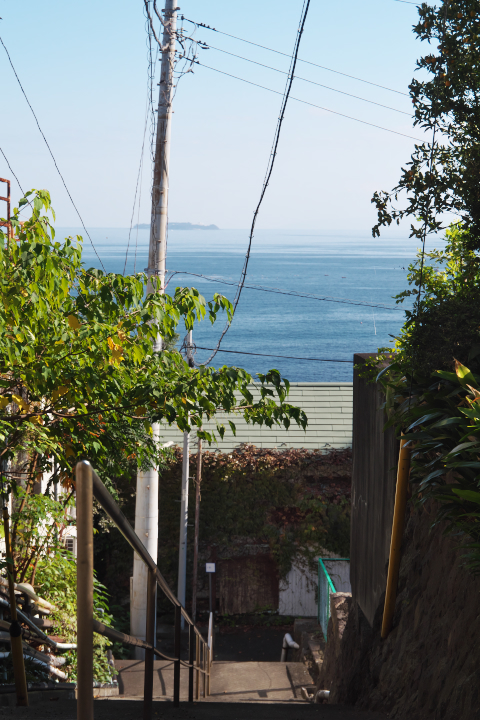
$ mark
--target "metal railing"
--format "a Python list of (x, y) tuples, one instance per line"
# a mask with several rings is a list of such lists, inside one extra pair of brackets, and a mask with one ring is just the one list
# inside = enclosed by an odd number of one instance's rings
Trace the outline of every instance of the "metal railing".
[(7, 186), (7, 192), (6, 196), (0, 196), (0, 201), (5, 201), (7, 205), (6, 221), (0, 221), (0, 227), (7, 227), (7, 236), (9, 240), (12, 235), (12, 230), (10, 220), (11, 193), (11, 183), (9, 179), (0, 178), (0, 183), (5, 183)]
[(328, 622), (330, 617), (330, 595), (337, 592), (332, 580), (331, 576), (325, 565), (325, 562), (339, 561), (350, 562), (349, 558), (336, 558), (327, 557), (323, 558), (318, 558), (318, 621), (321, 626), (325, 641), (327, 637)]
[[(143, 720), (152, 720), (154, 657), (156, 656), (174, 663), (174, 677), (173, 698), (174, 706), (178, 708), (180, 697), (180, 666), (189, 668), (188, 702), (193, 702), (194, 698), (200, 699), (200, 676), (203, 676), (203, 697), (210, 695), (210, 675), (213, 656), (213, 614), (210, 613), (207, 642), (170, 588), (154, 561), (98, 476), (86, 460), (76, 465), (77, 553), (77, 720), (93, 720), (93, 631), (110, 638), (110, 639), (145, 648), (144, 702)], [(145, 641), (119, 632), (93, 619), (93, 496), (95, 498), (132, 548), (148, 567), (146, 626)], [(155, 648), (156, 590), (157, 584), (175, 608), (174, 658)], [(189, 662), (181, 660), (181, 616), (189, 626)]]

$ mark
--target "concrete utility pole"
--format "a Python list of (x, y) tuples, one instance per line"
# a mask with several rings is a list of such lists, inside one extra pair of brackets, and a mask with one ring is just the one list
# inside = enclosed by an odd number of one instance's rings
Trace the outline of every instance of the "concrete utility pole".
[(199, 522), (200, 504), (201, 486), (202, 464), (202, 439), (199, 437), (198, 442), (196, 472), (195, 512), (194, 535), (193, 577), (192, 582), (192, 620), (196, 621), (197, 594), (198, 584), (198, 557), (199, 535)]
[[(178, 588), (177, 592), (177, 596), (182, 605), (185, 606), (186, 596), (186, 577), (187, 555), (188, 515), (189, 470), (190, 440), (190, 433), (184, 432), (183, 454), (182, 465), (182, 483), (181, 498), (180, 521), (179, 544)], [(192, 335), (192, 331), (189, 330), (186, 348), (187, 359), (190, 367), (193, 367), (193, 361), (192, 348), (193, 344)], [(184, 619), (183, 616), (181, 621), (183, 630), (184, 624)]]
[[(158, 284), (157, 292), (164, 293), (168, 210), (169, 168), (171, 119), (172, 114), (173, 74), (175, 57), (177, 8), (175, 0), (165, 0), (164, 17), (164, 29), (162, 41), (162, 54), (155, 156), (152, 195), (151, 226), (147, 274), (149, 279), (147, 293), (154, 292), (154, 287), (151, 278), (156, 277)], [(135, 531), (144, 544), (152, 558), (157, 562), (158, 540), (158, 468), (155, 467), (146, 472), (139, 472), (137, 476)], [(145, 640), (147, 593), (147, 569), (143, 562), (135, 555), (131, 594), (131, 635)], [(159, 441), (159, 423), (152, 426), (154, 440)], [(136, 648), (136, 658), (143, 659), (144, 651), (140, 648)], [(162, 347), (162, 338), (157, 339), (155, 350), (160, 351)]]

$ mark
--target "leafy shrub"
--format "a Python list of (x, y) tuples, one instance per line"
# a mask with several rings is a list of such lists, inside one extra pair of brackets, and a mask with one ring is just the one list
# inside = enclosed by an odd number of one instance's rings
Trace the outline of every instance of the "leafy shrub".
[[(50, 633), (64, 638), (65, 642), (76, 643), (77, 586), (76, 565), (74, 555), (64, 550), (41, 560), (37, 570), (37, 584), (36, 589), (39, 594), (57, 607), (56, 611), (51, 613), (49, 617), (55, 624)], [(106, 638), (95, 633), (93, 637), (94, 649), (94, 680), (101, 682), (111, 682), (112, 669), (108, 664), (106, 652), (112, 643)], [(111, 625), (112, 617), (109, 612), (107, 595), (104, 586), (94, 578), (94, 618), (107, 625)], [(70, 681), (76, 681), (77, 654), (74, 649), (63, 654), (67, 660), (65, 668), (68, 673)]]

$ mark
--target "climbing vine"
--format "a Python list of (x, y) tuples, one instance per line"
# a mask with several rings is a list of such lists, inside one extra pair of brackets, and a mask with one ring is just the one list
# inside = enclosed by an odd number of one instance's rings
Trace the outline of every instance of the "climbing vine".
[[(301, 449), (271, 450), (244, 445), (230, 453), (204, 452), (201, 489), (200, 532), (200, 550), (202, 557), (208, 557), (210, 548), (216, 547), (218, 559), (230, 557), (249, 552), (252, 545), (264, 545), (275, 559), (281, 577), (290, 569), (293, 557), (300, 555), (309, 563), (325, 549), (349, 557), (350, 518), (351, 448), (326, 452)], [(182, 453), (177, 447), (166, 461), (160, 475), (159, 524), (159, 565), (172, 587), (176, 588), (177, 576)], [(117, 616), (123, 618), (128, 602), (132, 554), (115, 529), (102, 524), (95, 539), (95, 563), (100, 579), (107, 587), (112, 596), (110, 607), (118, 627)], [(193, 521), (194, 517), (196, 456), (192, 454), (190, 461), (188, 556), (187, 576), (192, 577), (193, 557)], [(124, 513), (133, 521), (135, 504), (134, 485), (125, 478), (117, 483), (117, 491)], [(199, 575), (200, 583), (204, 579), (202, 567)]]
[[(254, 543), (268, 545), (277, 565), (280, 577), (284, 577), (290, 569), (294, 557), (300, 555), (310, 564), (324, 549), (349, 557), (351, 450), (333, 450), (327, 453), (302, 449), (277, 450), (256, 448), (252, 445), (245, 445), (228, 454), (204, 452), (201, 492), (200, 539), (202, 546), (216, 546), (219, 558), (248, 552), (248, 546)], [(178, 503), (183, 453), (177, 449), (167, 470), (162, 474), (160, 482), (160, 504), (163, 518), (160, 530), (160, 553), (165, 566), (174, 578), (176, 570), (178, 526)], [(194, 491), (189, 495), (189, 517), (194, 518)], [(196, 456), (190, 458), (190, 475), (195, 478)], [(174, 537), (176, 541), (168, 543), (165, 539)], [(190, 551), (194, 534), (190, 533)]]

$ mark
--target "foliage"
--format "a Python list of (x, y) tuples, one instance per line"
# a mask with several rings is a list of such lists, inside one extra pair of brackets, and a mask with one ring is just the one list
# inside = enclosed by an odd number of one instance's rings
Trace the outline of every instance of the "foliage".
[[(412, 479), (415, 500), (421, 503), (434, 500), (438, 503), (437, 522), (445, 522), (445, 527), (456, 534), (463, 546), (468, 548), (469, 565), (476, 572), (480, 572), (480, 513), (475, 506), (473, 493), (478, 492), (480, 484), (479, 462), (476, 454), (480, 417), (477, 392), (480, 355), (480, 305), (478, 252), (470, 249), (465, 237), (469, 234), (461, 224), (454, 224), (447, 232), (447, 242), (444, 249), (426, 254), (427, 260), (434, 263), (423, 267), (424, 294), (417, 312), (406, 312), (406, 320), (393, 348), (381, 348), (370, 368), (384, 387), (386, 395), (385, 406), (389, 416), (387, 426), (394, 425), (399, 433), (405, 433), (413, 448)], [(415, 263), (410, 265), (408, 279), (411, 288), (397, 296), (398, 303), (415, 292), (420, 280), (422, 258), (419, 254)]]
[[(117, 479), (130, 481), (138, 467), (161, 466), (167, 454), (161, 450), (150, 426), (156, 422), (176, 423), (182, 431), (195, 427), (197, 434), (209, 443), (227, 430), (218, 422), (215, 434), (201, 430), (204, 420), (214, 417), (218, 410), (242, 414), (249, 423), (289, 426), (292, 421), (305, 428), (307, 421), (304, 411), (287, 403), (289, 383), (274, 369), (259, 377), (257, 400), (248, 388), (254, 379), (242, 369), (228, 366), (191, 368), (174, 348), (179, 324), (191, 329), (195, 322), (208, 318), (213, 323), (221, 311), (232, 317), (232, 304), (218, 293), (208, 302), (193, 288), (176, 288), (174, 294), (146, 293), (147, 279), (144, 274), (126, 277), (85, 268), (81, 260), (81, 237), (58, 243), (48, 213), (54, 216), (48, 191), (32, 191), (21, 200), (10, 221), (16, 235), (13, 239), (0, 232), (0, 459), (3, 465), (2, 492), (13, 493), (16, 510), (13, 520), (12, 537), (18, 579), (34, 581), (41, 568), (45, 582), (48, 562), (52, 561), (52, 573), (60, 559), (58, 527), (67, 522), (65, 510), (51, 499), (53, 483), (60, 482), (69, 494), (74, 488), (74, 466), (79, 458), (88, 458), (114, 493)], [(36, 482), (46, 472), (51, 474), (45, 495), (37, 494)], [(70, 632), (67, 622), (70, 606), (58, 620), (65, 634)], [(30, 205), (32, 216), (21, 224), (18, 215)], [(163, 349), (158, 351), (158, 338), (162, 337)], [(229, 428), (235, 433), (235, 422), (229, 421)]]
[[(19, 506), (12, 514), (12, 537), (14, 541), (14, 577), (17, 582), (30, 582), (39, 595), (57, 607), (48, 617), (55, 622), (50, 634), (59, 636), (66, 642), (76, 642), (77, 579), (75, 558), (64, 546), (65, 530), (75, 522), (70, 511), (73, 506), (71, 494), (57, 501), (44, 494), (28, 494), (20, 487), (18, 493)], [(94, 678), (101, 682), (109, 682), (111, 675), (105, 653), (111, 643), (104, 637), (94, 634)], [(94, 616), (107, 625), (111, 624), (105, 587), (94, 578)], [(64, 655), (67, 661), (62, 669), (67, 671), (70, 680), (76, 680), (76, 651), (67, 651)], [(30, 673), (32, 681), (42, 679), (45, 675), (39, 666), (31, 663)], [(4, 666), (9, 674), (8, 664)]]
[[(259, 449), (251, 445), (245, 445), (227, 454), (208, 452), (203, 453), (201, 491), (200, 540), (204, 547), (214, 545), (218, 547), (219, 557), (245, 552), (252, 543), (267, 543), (276, 561), (280, 576), (285, 577), (295, 556), (303, 557), (306, 563), (312, 564), (316, 555), (327, 549), (345, 556), (349, 555), (351, 450), (323, 452), (294, 449), (284, 450)], [(162, 520), (159, 530), (159, 553), (163, 570), (175, 584), (176, 572), (176, 542), (172, 543), (171, 538), (178, 538), (178, 506), (182, 461), (182, 452), (177, 450), (168, 470), (160, 476), (160, 504)], [(189, 517), (194, 518), (195, 497), (193, 490), (189, 495)], [(190, 476), (195, 478), (196, 458), (191, 456)], [(190, 533), (189, 556), (191, 563), (193, 550), (193, 533)]]
[[(51, 680), (50, 676), (47, 670), (35, 662), (25, 654), (24, 659), (24, 664), (27, 683), (33, 683), (46, 682)], [(3, 684), (13, 684), (15, 680), (13, 662), (11, 651), (8, 656), (0, 661), (0, 682)]]
[[(325, 452), (300, 449), (271, 450), (244, 445), (230, 453), (204, 452), (201, 491), (200, 528), (200, 549), (203, 556), (208, 554), (208, 546), (216, 546), (220, 558), (247, 552), (249, 544), (268, 543), (283, 576), (290, 570), (292, 556), (300, 554), (307, 563), (313, 559), (315, 549), (324, 548), (344, 556), (349, 555), (350, 516), (351, 449)], [(121, 608), (129, 597), (129, 579), (132, 568), (132, 552), (115, 528), (102, 526), (95, 538), (95, 567), (102, 582), (106, 585), (117, 608), (111, 605), (115, 627), (128, 632), (128, 620)], [(178, 559), (178, 533), (182, 454), (177, 447), (160, 477), (159, 518), (159, 566), (172, 587), (176, 587)], [(195, 510), (195, 488), (196, 456), (192, 454), (190, 465), (191, 486), (189, 494), (188, 573), (190, 578), (193, 565), (193, 526)], [(125, 481), (117, 485), (121, 510), (133, 522), (135, 497), (131, 485)], [(201, 584), (205, 579), (201, 568), (199, 578)], [(170, 611), (170, 606), (165, 604), (165, 612)], [(159, 607), (163, 608), (160, 594)]]
[(460, 223), (454, 223), (446, 232), (446, 243), (443, 249), (429, 251), (422, 259), (422, 252), (418, 252), (416, 260), (409, 265), (407, 278), (410, 288), (395, 296), (397, 303), (403, 303), (405, 299), (418, 294), (418, 286), (422, 281), (422, 298), (413, 310), (405, 310), (405, 322), (398, 336), (393, 339), (392, 347), (380, 348), (377, 355), (370, 364), (370, 371), (361, 371), (371, 379), (375, 378), (383, 362), (394, 360), (403, 374), (410, 374), (420, 368), (423, 375), (427, 376), (438, 369), (452, 370), (455, 359), (480, 371), (480, 256), (478, 252), (468, 249), (467, 232)]
[[(54, 458), (57, 476), (67, 485), (71, 480), (75, 461), (86, 456), (98, 469), (110, 457), (110, 475), (124, 472), (123, 460), (133, 455), (140, 462), (154, 462), (159, 451), (154, 441), (137, 440), (142, 427), (148, 436), (152, 421), (175, 422), (183, 431), (193, 425), (206, 440), (212, 441), (215, 435), (200, 431), (203, 420), (214, 416), (218, 408), (229, 412), (240, 411), (249, 422), (271, 425), (280, 423), (288, 427), (292, 420), (306, 426), (306, 414), (286, 402), (289, 385), (275, 369), (260, 377), (260, 397), (256, 402), (247, 386), (253, 379), (244, 370), (232, 367), (191, 369), (176, 350), (155, 351), (157, 336), (171, 341), (180, 322), (189, 328), (207, 316), (213, 323), (221, 310), (231, 318), (233, 305), (218, 293), (208, 303), (194, 288), (177, 288), (173, 296), (156, 293), (146, 295), (146, 277), (142, 274), (127, 277), (84, 268), (81, 261), (81, 238), (56, 243), (54, 230), (45, 214), (51, 210), (48, 191), (33, 191), (18, 203), (21, 210), (30, 202), (33, 215), (21, 225), (16, 207), (11, 221), (19, 238), (5, 241), (0, 247), (0, 435), (3, 445), (0, 458), (14, 460), (22, 452), (27, 459), (23, 473), (51, 469)], [(123, 433), (120, 452), (118, 427), (131, 426), (137, 432)], [(218, 424), (217, 432), (222, 437), (226, 429)]]
[(221, 631), (225, 633), (231, 628), (246, 627), (251, 629), (261, 627), (268, 627), (281, 628), (293, 626), (295, 617), (284, 615), (280, 616), (277, 611), (266, 608), (259, 608), (255, 614), (234, 614), (218, 615), (216, 618), (216, 625), (221, 627)]
[[(63, 549), (40, 560), (37, 572), (37, 591), (42, 597), (55, 605), (57, 609), (49, 617), (54, 623), (51, 634), (61, 636), (64, 642), (77, 643), (76, 624), (77, 602), (77, 574), (75, 558), (67, 551)], [(111, 642), (103, 636), (94, 633), (93, 637), (94, 651), (93, 661), (94, 667), (94, 680), (101, 682), (111, 682), (111, 670), (106, 657), (107, 648), (111, 646)], [(109, 612), (107, 595), (104, 586), (94, 577), (94, 618), (107, 625), (112, 625), (112, 617)], [(74, 649), (63, 654), (66, 658), (66, 664), (64, 668), (68, 673), (70, 681), (76, 681), (77, 654)]]
[(29, 493), (19, 486), (17, 499), (20, 503), (12, 514), (11, 536), (13, 552), (14, 568), (14, 578), (16, 582), (28, 582), (34, 584), (38, 563), (41, 557), (43, 562), (51, 555), (63, 550), (65, 528), (76, 523), (70, 511), (74, 504), (71, 491), (60, 503), (48, 495)]
[(405, 437), (412, 445), (412, 463), (411, 480), (414, 484), (416, 500), (421, 504), (434, 499), (439, 505), (436, 523), (445, 522), (447, 530), (456, 533), (461, 543), (467, 550), (468, 564), (475, 573), (480, 573), (480, 376), (473, 373), (461, 363), (455, 362), (455, 372), (439, 370), (430, 377), (416, 374), (411, 385), (404, 379), (399, 380), (399, 368), (394, 362), (382, 382), (396, 389), (393, 406), (395, 410), (389, 422), (405, 429)]
[[(480, 169), (480, 83), (480, 0), (444, 0), (438, 6), (423, 4), (418, 8), (419, 20), (414, 29), (415, 36), (433, 47), (417, 63), (417, 68), (425, 79), (414, 79), (409, 88), (414, 110), (414, 125), (430, 133), (436, 132), (431, 141), (417, 144), (409, 162), (404, 167), (398, 184), (391, 193), (377, 191), (372, 198), (378, 212), (378, 221), (373, 230), (374, 236), (379, 234), (381, 227), (412, 217), (411, 235), (422, 239), (424, 232), (437, 233), (443, 226), (442, 222), (446, 213), (454, 213), (460, 217), (467, 235), (466, 241), (470, 249), (480, 249), (480, 195), (478, 187), (478, 177)], [(407, 202), (404, 207), (395, 207), (400, 193), (406, 193)]]

